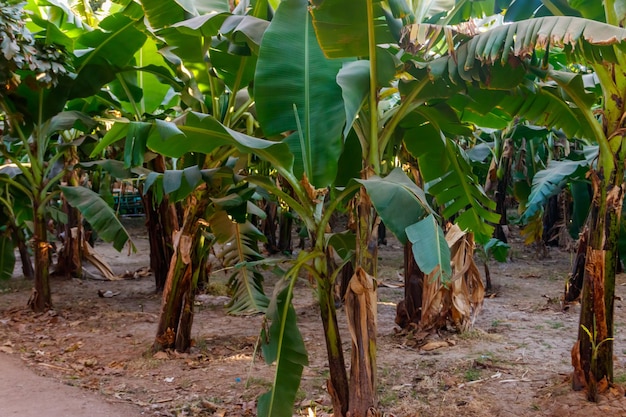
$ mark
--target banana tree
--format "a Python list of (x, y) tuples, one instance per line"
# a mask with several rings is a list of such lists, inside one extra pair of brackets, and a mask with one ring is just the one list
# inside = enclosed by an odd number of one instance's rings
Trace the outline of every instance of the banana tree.
[[(362, 160), (361, 173), (363, 180), (381, 173), (381, 160), (399, 135), (404, 146), (412, 155), (422, 157), (426, 162), (419, 169), (430, 169), (438, 174), (427, 179), (439, 182), (430, 184), (429, 192), (438, 197), (438, 203), (444, 208), (444, 218), (458, 215), (459, 226), (473, 231), (482, 242), (488, 240), (494, 229), (489, 223), (497, 223), (499, 217), (493, 213), (493, 205), (478, 186), (467, 164), (460, 163), (463, 152), (452, 140), (456, 135), (472, 133), (470, 129), (462, 124), (451, 107), (442, 102), (461, 90), (457, 87), (432, 83), (430, 77), (424, 74), (415, 75), (406, 70), (412, 66), (405, 64), (414, 58), (397, 46), (401, 25), (433, 17), (433, 3), (392, 1), (386, 2), (359, 1), (348, 11), (339, 1), (327, 0), (315, 3), (311, 10), (315, 30), (322, 49), (327, 57), (347, 59), (365, 58), (346, 63), (337, 77), (345, 99), (347, 120), (345, 135), (353, 129), (359, 139), (359, 146), (352, 153), (361, 152)], [(376, 277), (376, 219), (372, 204), (363, 189), (357, 204), (358, 243), (356, 263)], [(373, 380), (370, 387), (352, 385), (351, 412), (363, 416), (376, 403), (370, 393), (375, 392)], [(352, 352), (365, 352), (365, 358), (352, 357), (353, 364), (374, 363), (375, 345), (371, 341), (364, 347), (359, 340)], [(472, 12), (473, 3), (459, 8), (449, 15), (450, 19)], [(354, 380), (366, 381), (355, 366), (351, 369)], [(412, 240), (435, 238), (431, 235), (415, 237)], [(387, 226), (389, 221), (378, 211)], [(352, 410), (352, 396), (355, 400)]]
[[(6, 20), (15, 24), (7, 26), (7, 39), (15, 40), (15, 47), (7, 49), (7, 62), (15, 62), (6, 68), (9, 76), (5, 80), (9, 91), (0, 99), (0, 106), (7, 129), (3, 138), (1, 149), (5, 162), (11, 162), (18, 169), (14, 176), (1, 176), (4, 182), (19, 189), (28, 199), (32, 213), (32, 233), (35, 267), (35, 287), (29, 304), (35, 311), (41, 311), (51, 306), (50, 288), (48, 279), (50, 262), (48, 231), (48, 223), (54, 210), (55, 203), (62, 193), (58, 185), (67, 172), (67, 166), (62, 162), (68, 144), (64, 138), (74, 139), (78, 134), (91, 133), (95, 126), (93, 120), (87, 114), (76, 111), (63, 111), (67, 104), (69, 92), (80, 77), (80, 69), (71, 77), (69, 68), (76, 66), (75, 57), (64, 50), (63, 46), (70, 46), (72, 40), (49, 21), (42, 21), (34, 11), (29, 17), (40, 30), (35, 36), (24, 30), (20, 36), (15, 36), (15, 29), (29, 19), (15, 23), (14, 16)], [(86, 59), (97, 56), (97, 50), (82, 56)], [(56, 221), (63, 220), (62, 213), (53, 217)], [(29, 7), (36, 9), (36, 4), (30, 2)], [(75, 30), (79, 23), (69, 24)], [(116, 227), (120, 225), (114, 221), (110, 225)], [(57, 36), (43, 36), (54, 32)], [(2, 10), (11, 12), (9, 7)], [(82, 33), (77, 29), (72, 33)], [(89, 85), (98, 85), (96, 81)]]
[[(624, 112), (624, 94), (626, 83), (623, 72), (626, 31), (619, 26), (624, 18), (625, 3), (621, 1), (607, 1), (602, 5), (594, 3), (593, 10), (579, 9), (578, 14), (590, 16), (603, 7), (605, 23), (578, 17), (545, 17), (512, 23), (469, 38), (456, 44), (450, 43), (454, 48), (454, 58), (446, 58), (447, 72), (451, 79), (483, 81), (488, 79), (479, 77), (483, 64), (490, 64), (489, 71), (495, 79), (502, 68), (522, 68), (538, 80), (536, 92), (527, 96), (535, 100), (553, 88), (562, 93), (553, 104), (563, 103), (562, 111), (554, 112), (540, 123), (550, 126), (561, 125), (568, 135), (585, 137), (598, 145), (597, 165), (591, 168), (589, 177), (594, 191), (589, 221), (585, 272), (578, 339), (572, 351), (572, 362), (574, 369), (573, 385), (575, 389), (586, 388), (589, 400), (596, 400), (598, 392), (605, 390), (613, 381), (613, 315), (617, 240), (623, 200), (625, 147), (623, 130), (621, 124)], [(601, 106), (595, 109), (595, 95), (584, 87), (583, 74), (591, 70), (597, 75), (602, 93)], [(511, 114), (529, 113), (528, 105), (510, 100), (502, 106)], [(563, 52), (568, 60), (559, 65), (552, 59)], [(426, 33), (430, 29), (414, 27), (408, 31)], [(569, 126), (562, 125), (568, 118), (574, 122)], [(567, 65), (580, 62), (584, 67)]]
[[(193, 111), (210, 114), (225, 125), (240, 130), (253, 132), (255, 128), (254, 116), (249, 112), (253, 102), (246, 93), (254, 72), (259, 42), (268, 22), (254, 16), (265, 12), (263, 4), (257, 4), (249, 15), (245, 15), (245, 9), (231, 11), (228, 1), (216, 1), (209, 5), (191, 2), (182, 5), (174, 0), (167, 2), (146, 0), (141, 3), (142, 12), (150, 26), (150, 33), (160, 53), (184, 84), (184, 88), (178, 90), (180, 112), (167, 115), (181, 124), (192, 126), (195, 119), (187, 113)], [(206, 239), (207, 225), (224, 220), (224, 216), (214, 217), (210, 214), (217, 203), (211, 201), (219, 195), (215, 184), (200, 180), (199, 172), (224, 166), (235, 154), (235, 149), (227, 144), (220, 144), (200, 153), (181, 152), (174, 155), (170, 152), (164, 155), (176, 157), (175, 164), (152, 174), (146, 178), (145, 191), (149, 193), (156, 192), (159, 200), (172, 193), (185, 209), (181, 216), (181, 229), (175, 232), (172, 243), (173, 253), (164, 286), (162, 310), (153, 349), (158, 350), (174, 347), (180, 350), (187, 350), (191, 343), (190, 331), (193, 318), (193, 302), (199, 271), (203, 269), (212, 239)], [(163, 117), (152, 117), (148, 119), (134, 120), (116, 119), (113, 127), (100, 144), (98, 152), (125, 138), (126, 163), (132, 166), (144, 162), (144, 155), (151, 150), (147, 143), (156, 130), (169, 128)], [(263, 299), (264, 295), (258, 286), (258, 276), (243, 270), (237, 275), (246, 283), (242, 286), (234, 284), (236, 296), (240, 287), (251, 291), (250, 299)], [(251, 309), (264, 310), (266, 306), (261, 302), (234, 309), (241, 313), (249, 313)], [(128, 86), (125, 79), (118, 79), (119, 86)], [(152, 184), (162, 182), (161, 190)], [(224, 184), (224, 192), (233, 185)], [(246, 245), (237, 247), (245, 249)]]

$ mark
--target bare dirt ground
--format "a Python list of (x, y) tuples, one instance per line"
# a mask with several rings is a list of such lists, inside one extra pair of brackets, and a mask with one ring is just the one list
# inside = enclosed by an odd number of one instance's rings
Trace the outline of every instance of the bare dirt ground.
[[(155, 335), (161, 297), (155, 294), (152, 276), (116, 281), (102, 281), (91, 279), (55, 280), (52, 285), (54, 310), (36, 316), (25, 308), (31, 284), (18, 277), (0, 285), (0, 350), (39, 374), (61, 383), (47, 385), (46, 391), (63, 390), (67, 384), (98, 394), (103, 402), (126, 407), (120, 415), (131, 416), (133, 408), (139, 416), (255, 416), (257, 396), (269, 388), (273, 372), (254, 351), (262, 318), (228, 316), (223, 307), (226, 298), (219, 294), (227, 277), (218, 274), (212, 278), (217, 294), (199, 295), (193, 329), (195, 344), (190, 353), (147, 354)], [(490, 263), (496, 295), (487, 299), (473, 329), (463, 333), (443, 333), (437, 336), (449, 346), (428, 351), (419, 348), (416, 341), (399, 333), (394, 321), (397, 302), (402, 298), (403, 288), (379, 288), (378, 345), (379, 401), (386, 416), (470, 416), (474, 417), (537, 416), (626, 416), (626, 399), (622, 385), (626, 380), (626, 313), (623, 299), (626, 295), (626, 275), (618, 276), (616, 308), (615, 375), (618, 384), (596, 404), (588, 403), (582, 393), (570, 391), (570, 350), (576, 338), (579, 308), (576, 304), (563, 311), (560, 302), (564, 281), (571, 268), (573, 254), (551, 247), (547, 259), (538, 259), (533, 249), (524, 247), (513, 235), (510, 261), (504, 264)], [(331, 414), (330, 400), (324, 388), (328, 375), (319, 312), (306, 279), (296, 289), (295, 305), (311, 363), (305, 370), (298, 398), (298, 415), (308, 415), (309, 407), (322, 417)], [(133, 255), (119, 254), (103, 243), (97, 248), (118, 274), (148, 266), (147, 238), (140, 219), (128, 221), (140, 253)], [(401, 283), (402, 248), (392, 240), (380, 249), (380, 281), (394, 287)], [(339, 317), (347, 360), (350, 347), (344, 312), (340, 308)], [(110, 298), (98, 297), (98, 290), (120, 293)], [(268, 279), (266, 291), (270, 294), (273, 281)]]

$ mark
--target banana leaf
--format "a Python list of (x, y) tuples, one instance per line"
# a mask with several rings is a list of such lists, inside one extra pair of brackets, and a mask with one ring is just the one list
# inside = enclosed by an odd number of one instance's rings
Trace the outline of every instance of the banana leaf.
[(267, 316), (271, 323), (269, 329), (263, 329), (261, 335), (263, 353), (266, 363), (271, 364), (276, 363), (276, 367), (272, 389), (258, 398), (258, 417), (292, 417), (294, 409), (294, 404), (304, 366), (308, 365), (308, 358), (303, 339), (296, 322), (296, 314), (291, 301), (293, 288), (282, 280), (282, 285), (278, 285), (268, 309)]
[(137, 251), (133, 243), (129, 234), (120, 221), (111, 207), (96, 193), (87, 188), (80, 186), (60, 186), (62, 191), (69, 204), (79, 210), (84, 217), (91, 225), (101, 239), (108, 242), (113, 242), (114, 249), (121, 251), (126, 242), (130, 242), (133, 251)]
[(342, 132), (345, 122), (345, 115), (341, 92), (336, 79), (343, 62), (339, 60), (331, 60), (324, 57), (315, 36), (306, 0), (284, 0), (280, 5), (263, 38), (256, 69), (254, 92), (259, 123), (266, 136), (273, 137), (288, 132), (296, 131), (287, 141), (293, 154), (297, 156), (293, 172), (299, 179), (303, 172), (317, 189), (332, 183), (337, 173), (337, 164), (342, 148)]

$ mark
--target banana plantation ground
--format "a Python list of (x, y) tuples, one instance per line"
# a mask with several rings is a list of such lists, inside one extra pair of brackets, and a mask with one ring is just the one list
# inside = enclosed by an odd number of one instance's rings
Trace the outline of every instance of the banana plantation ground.
[[(123, 405), (120, 415), (130, 416), (128, 407), (136, 407), (136, 415), (159, 416), (255, 416), (257, 395), (269, 389), (272, 373), (255, 351), (262, 317), (230, 317), (223, 310), (226, 275), (215, 273), (208, 292), (197, 297), (194, 330), (195, 345), (189, 354), (167, 353), (147, 354), (155, 336), (161, 298), (154, 293), (154, 280), (141, 269), (148, 266), (148, 241), (141, 219), (126, 220), (140, 252), (136, 255), (119, 254), (102, 243), (95, 247), (124, 279), (113, 281), (98, 280), (95, 272), (90, 279), (54, 280), (52, 288), (55, 309), (36, 316), (26, 306), (31, 284), (18, 277), (2, 284), (0, 310), (0, 354), (19, 358), (33, 371), (58, 382), (47, 389), (63, 389), (62, 383), (98, 393), (104, 401)], [(583, 394), (570, 391), (570, 351), (577, 334), (579, 305), (571, 305), (563, 311), (560, 300), (565, 279), (571, 267), (573, 253), (550, 247), (547, 258), (539, 259), (534, 249), (525, 247), (512, 229), (510, 259), (506, 264), (489, 263), (496, 292), (486, 300), (473, 328), (463, 333), (441, 333), (437, 335), (401, 334), (395, 324), (396, 303), (402, 299), (402, 247), (393, 239), (380, 249), (381, 265), (378, 313), (379, 335), (379, 399), (386, 416), (575, 416), (626, 415), (626, 399), (622, 386), (626, 381), (626, 344), (624, 340), (626, 324), (626, 274), (618, 275), (616, 308), (615, 385), (597, 404), (587, 403)], [(331, 404), (325, 388), (328, 375), (321, 323), (308, 281), (304, 277), (297, 287), (295, 304), (310, 358), (298, 395), (299, 415), (309, 415), (309, 408), (320, 416), (329, 416)], [(341, 323), (345, 349), (350, 347), (345, 321)], [(267, 277), (266, 291), (271, 292), (273, 278)]]

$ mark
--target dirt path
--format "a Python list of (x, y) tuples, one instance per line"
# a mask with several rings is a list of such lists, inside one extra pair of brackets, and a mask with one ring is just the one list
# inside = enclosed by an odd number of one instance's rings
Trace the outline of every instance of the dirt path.
[(19, 360), (6, 354), (0, 353), (0, 369), (2, 373), (0, 380), (0, 415), (7, 417), (14, 416), (29, 417), (132, 417), (144, 415), (138, 407), (127, 404), (117, 403), (112, 403), (111, 400), (97, 394), (64, 384), (54, 379), (39, 376), (30, 370)]

